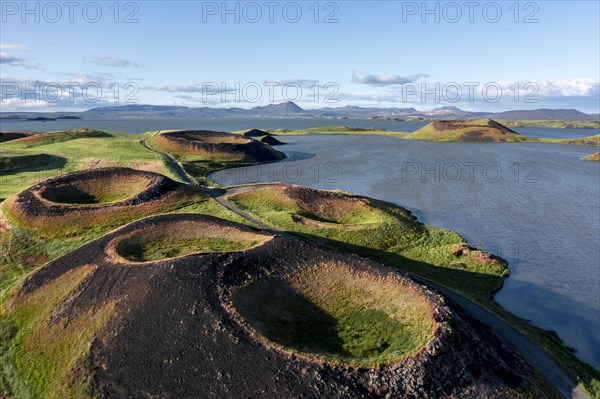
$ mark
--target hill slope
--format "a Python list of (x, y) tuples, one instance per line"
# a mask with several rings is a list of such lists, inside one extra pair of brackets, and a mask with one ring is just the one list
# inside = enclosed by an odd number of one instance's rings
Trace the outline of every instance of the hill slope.
[(433, 122), (404, 137), (410, 139), (434, 141), (457, 142), (516, 142), (529, 141), (529, 138), (514, 131), (491, 119), (482, 119), (478, 120), (442, 120)]

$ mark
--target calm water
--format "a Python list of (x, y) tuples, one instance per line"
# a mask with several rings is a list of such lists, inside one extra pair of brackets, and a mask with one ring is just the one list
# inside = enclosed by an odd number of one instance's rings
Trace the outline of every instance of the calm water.
[(36, 132), (64, 130), (86, 127), (102, 130), (110, 130), (131, 133), (142, 133), (150, 131), (173, 129), (201, 129), (227, 131), (234, 131), (254, 128), (265, 129), (304, 129), (322, 126), (349, 126), (367, 128), (374, 127), (389, 130), (411, 132), (427, 124), (423, 121), (409, 122), (376, 121), (366, 120), (342, 120), (319, 118), (149, 118), (145, 119), (128, 119), (108, 120), (104, 119), (66, 120), (61, 120), (44, 122), (0, 120), (0, 131), (32, 131)]
[[(173, 129), (202, 129), (226, 131), (234, 131), (254, 128), (265, 129), (304, 129), (322, 126), (335, 126), (339, 125), (366, 128), (373, 127), (393, 131), (412, 132), (429, 123), (424, 121), (401, 122), (391, 121), (383, 121), (312, 118), (157, 118), (148, 118), (146, 119), (120, 119), (116, 120), (96, 119), (74, 120), (61, 120), (44, 122), (0, 120), (0, 131), (31, 131), (36, 132), (66, 130), (85, 127), (103, 130), (108, 130), (139, 134), (150, 131)], [(573, 138), (584, 137), (599, 134), (600, 131), (591, 129), (557, 129), (535, 128), (520, 128), (515, 131), (533, 137), (560, 137)]]
[(410, 209), (426, 223), (458, 231), (472, 244), (477, 244), (507, 259), (510, 263), (511, 275), (496, 298), (505, 308), (543, 328), (556, 330), (568, 345), (577, 349), (580, 358), (600, 369), (600, 164), (578, 160), (596, 150), (589, 147), (566, 145), (521, 143), (517, 144), (439, 143), (410, 141), (384, 137), (350, 136), (286, 136), (287, 145), (280, 148), (290, 156), (280, 163), (216, 172), (210, 177), (225, 185), (272, 181), (279, 181), (326, 189), (341, 189), (389, 201)]

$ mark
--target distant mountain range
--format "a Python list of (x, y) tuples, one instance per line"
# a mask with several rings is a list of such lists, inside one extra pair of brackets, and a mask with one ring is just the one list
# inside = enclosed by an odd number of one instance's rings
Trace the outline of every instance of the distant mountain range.
[(328, 107), (304, 110), (292, 101), (278, 104), (273, 104), (246, 109), (235, 107), (231, 108), (191, 107), (179, 106), (133, 105), (98, 107), (82, 112), (56, 112), (52, 113), (36, 112), (6, 112), (0, 113), (1, 119), (63, 118), (68, 117), (86, 119), (94, 118), (111, 119), (148, 117), (308, 117), (313, 117), (385, 119), (460, 119), (489, 118), (505, 120), (580, 120), (599, 119), (597, 114), (589, 115), (574, 109), (551, 109), (517, 110), (494, 113), (465, 111), (453, 106), (445, 106), (428, 111), (419, 111), (413, 108), (381, 108), (352, 106), (336, 107)]

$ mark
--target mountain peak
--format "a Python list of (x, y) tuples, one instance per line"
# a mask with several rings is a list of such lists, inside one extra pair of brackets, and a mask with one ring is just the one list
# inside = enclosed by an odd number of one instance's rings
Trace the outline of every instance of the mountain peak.
[(441, 106), (443, 107), (435, 108), (434, 111), (458, 111), (462, 112), (462, 110), (454, 106)]
[(277, 104), (269, 104), (265, 106), (259, 106), (252, 108), (253, 111), (266, 112), (289, 113), (302, 113), (305, 111), (291, 100), (286, 102)]

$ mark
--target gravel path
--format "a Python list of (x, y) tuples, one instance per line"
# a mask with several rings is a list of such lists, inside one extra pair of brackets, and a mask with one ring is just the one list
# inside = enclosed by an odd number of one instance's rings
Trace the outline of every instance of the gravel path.
[(162, 156), (164, 159), (167, 166), (179, 179), (188, 184), (194, 185), (198, 185), (198, 183), (193, 177), (189, 175), (175, 158), (169, 154), (159, 151), (151, 147), (147, 143), (147, 139), (143, 139), (145, 140), (140, 141), (140, 145), (145, 148)]

